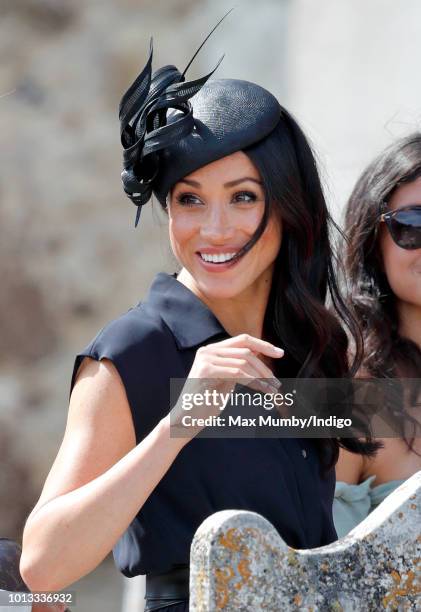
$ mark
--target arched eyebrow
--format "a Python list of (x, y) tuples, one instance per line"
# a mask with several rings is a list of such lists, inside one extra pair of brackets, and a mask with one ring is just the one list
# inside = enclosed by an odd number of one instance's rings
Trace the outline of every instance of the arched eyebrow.
[[(250, 181), (255, 183), (261, 186), (262, 182), (256, 178), (250, 177), (241, 177), (243, 178), (236, 179), (232, 181), (227, 182), (222, 185), (226, 188), (230, 188), (235, 186), (243, 182)], [(180, 179), (179, 183), (184, 183), (189, 185), (193, 187), (200, 188), (202, 183), (189, 179), (183, 178), (185, 179)]]

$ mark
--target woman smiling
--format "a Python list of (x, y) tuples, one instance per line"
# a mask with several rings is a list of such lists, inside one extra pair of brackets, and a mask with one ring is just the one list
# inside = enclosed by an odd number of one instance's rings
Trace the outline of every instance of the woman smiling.
[[(62, 589), (89, 572), (113, 549), (116, 565), (127, 577), (146, 573), (146, 610), (188, 610), (190, 545), (196, 529), (211, 514), (228, 508), (255, 511), (269, 519), (288, 544), (296, 548), (318, 547), (336, 540), (331, 510), (335, 484), (334, 466), (340, 446), (368, 454), (375, 448), (350, 439), (246, 438), (204, 438), (196, 428), (189, 437), (170, 436), (170, 379), (183, 378), (190, 389), (205, 379), (233, 380), (246, 379), (262, 391), (278, 391), (280, 377), (349, 377), (345, 324), (353, 326), (337, 289), (329, 230), (330, 221), (313, 154), (302, 130), (270, 92), (251, 82), (229, 79), (207, 81), (208, 76), (188, 84), (173, 65), (151, 73), (152, 52), (146, 66), (122, 99), (120, 107), (121, 135), (124, 152), (123, 187), (139, 211), (154, 193), (168, 217), (170, 243), (181, 269), (173, 275), (158, 273), (144, 301), (105, 326), (76, 358), (72, 381), (68, 421), (63, 442), (40, 497), (25, 526), (21, 572), (32, 589)], [(335, 306), (332, 313), (325, 304), (329, 293)]]

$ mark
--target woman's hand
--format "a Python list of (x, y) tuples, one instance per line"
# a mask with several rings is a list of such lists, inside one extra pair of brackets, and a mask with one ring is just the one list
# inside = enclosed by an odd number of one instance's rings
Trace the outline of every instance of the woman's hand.
[(258, 356), (264, 355), (270, 358), (281, 358), (284, 354), (283, 350), (266, 341), (247, 334), (242, 334), (216, 343), (209, 344), (198, 349), (191, 369), (178, 401), (168, 416), (172, 432), (178, 431), (189, 440), (199, 433), (206, 425), (198, 423), (197, 419), (205, 419), (210, 416), (219, 416), (224, 406), (215, 401), (209, 402), (204, 401), (204, 405), (199, 405), (195, 400), (192, 415), (197, 425), (184, 426), (181, 419), (189, 412), (190, 408), (186, 407), (195, 397), (209, 398), (213, 391), (218, 394), (229, 394), (238, 382), (263, 393), (275, 393), (279, 391), (280, 384), (272, 372)]

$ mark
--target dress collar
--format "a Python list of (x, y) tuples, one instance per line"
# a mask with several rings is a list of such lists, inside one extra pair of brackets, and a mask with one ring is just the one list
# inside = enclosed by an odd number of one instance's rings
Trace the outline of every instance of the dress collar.
[(171, 275), (160, 271), (155, 277), (143, 304), (152, 308), (164, 321), (175, 337), (177, 346), (182, 349), (192, 348), (217, 335), (229, 335), (207, 305), (203, 302), (189, 289), (176, 278), (176, 274)]

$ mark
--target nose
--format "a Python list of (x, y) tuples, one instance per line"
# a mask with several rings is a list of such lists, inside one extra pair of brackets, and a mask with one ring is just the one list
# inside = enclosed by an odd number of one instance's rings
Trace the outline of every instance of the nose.
[(223, 244), (232, 238), (234, 233), (235, 229), (226, 206), (221, 203), (215, 202), (208, 207), (208, 212), (203, 221), (201, 228), (201, 234), (203, 238), (211, 243), (219, 243)]

